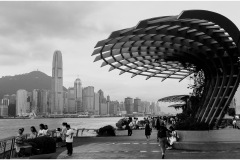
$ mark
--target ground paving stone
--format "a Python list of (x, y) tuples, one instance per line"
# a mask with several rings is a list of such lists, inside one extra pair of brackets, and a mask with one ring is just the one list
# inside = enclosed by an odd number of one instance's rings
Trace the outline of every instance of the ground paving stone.
[[(62, 152), (57, 155), (56, 154), (56, 158), (63, 159), (161, 159), (161, 152), (157, 142), (156, 141), (156, 131), (154, 130), (152, 134), (151, 139), (149, 142), (146, 141), (144, 133), (144, 130), (134, 130), (132, 136), (126, 136), (128, 131), (118, 131), (116, 137), (103, 137), (81, 138), (75, 138), (74, 143), (73, 156), (66, 156), (67, 152), (66, 150), (62, 150)], [(167, 150), (165, 158), (168, 159), (235, 159), (239, 159), (240, 155), (240, 148), (239, 150), (227, 151), (195, 151), (173, 150)]]

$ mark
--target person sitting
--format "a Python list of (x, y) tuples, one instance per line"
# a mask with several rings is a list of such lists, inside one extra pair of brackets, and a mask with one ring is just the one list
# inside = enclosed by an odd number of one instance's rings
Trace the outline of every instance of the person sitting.
[(31, 131), (29, 138), (29, 139), (33, 139), (37, 137), (38, 133), (35, 127), (33, 125), (30, 129)]
[(21, 155), (20, 150), (23, 145), (24, 147), (24, 143), (25, 137), (23, 134), (24, 130), (24, 128), (20, 128), (18, 131), (18, 134), (16, 138), (15, 137), (15, 142), (16, 146), (15, 144), (16, 152), (17, 157), (20, 157)]
[(45, 135), (50, 137), (51, 135), (50, 131), (48, 129), (48, 125), (44, 125)]
[(40, 124), (39, 127), (40, 129), (38, 133), (38, 137), (45, 136), (46, 134), (45, 128), (44, 124)]
[(170, 126), (169, 128), (170, 132), (169, 135), (170, 133), (169, 142), (170, 146), (166, 149), (172, 149), (172, 146), (175, 141), (176, 143), (179, 137), (178, 136), (178, 135), (173, 126)]

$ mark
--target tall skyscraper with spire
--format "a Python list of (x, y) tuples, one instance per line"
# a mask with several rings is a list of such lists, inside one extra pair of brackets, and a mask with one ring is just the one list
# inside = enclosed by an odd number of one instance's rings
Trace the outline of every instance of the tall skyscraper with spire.
[(51, 90), (52, 94), (51, 103), (51, 113), (54, 114), (63, 114), (63, 70), (62, 55), (61, 51), (57, 51), (59, 50), (55, 51), (53, 56), (52, 71), (52, 75)]
[(77, 113), (82, 112), (84, 111), (83, 107), (82, 88), (82, 84), (80, 79), (78, 78), (77, 78), (74, 83), (74, 89), (75, 103), (76, 111)]

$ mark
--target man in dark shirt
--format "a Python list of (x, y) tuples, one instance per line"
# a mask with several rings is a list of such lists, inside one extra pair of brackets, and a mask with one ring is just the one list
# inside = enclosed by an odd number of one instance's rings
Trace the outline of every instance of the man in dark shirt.
[(164, 159), (165, 155), (166, 148), (167, 142), (167, 133), (169, 130), (165, 127), (163, 123), (161, 123), (161, 124), (158, 131), (158, 136), (159, 142), (161, 149), (162, 155), (162, 159)]

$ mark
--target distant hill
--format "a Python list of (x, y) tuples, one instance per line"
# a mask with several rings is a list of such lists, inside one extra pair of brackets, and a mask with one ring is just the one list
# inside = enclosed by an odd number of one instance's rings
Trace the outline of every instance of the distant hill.
[[(33, 89), (44, 89), (51, 90), (51, 77), (44, 73), (39, 71), (34, 71), (32, 72), (23, 74), (12, 76), (5, 76), (1, 78), (0, 79), (0, 100), (6, 94), (16, 94), (16, 91), (20, 89), (24, 89), (30, 92), (31, 91), (33, 91)], [(63, 88), (66, 92), (66, 88), (64, 87)]]

